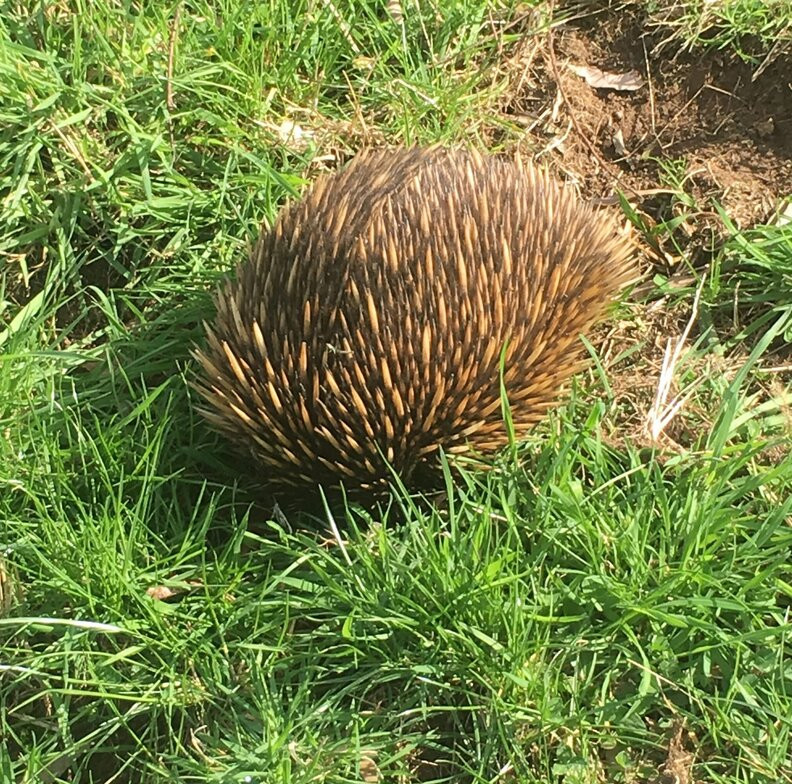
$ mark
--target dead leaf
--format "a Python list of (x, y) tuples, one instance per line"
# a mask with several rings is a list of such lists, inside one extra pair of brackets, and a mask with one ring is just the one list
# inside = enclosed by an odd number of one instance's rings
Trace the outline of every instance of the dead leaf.
[(6, 567), (4, 560), (0, 556), (0, 618), (8, 616), (11, 610), (20, 597), (20, 590), (16, 574), (10, 567)]
[(639, 90), (643, 85), (641, 74), (634, 70), (622, 73), (607, 72), (594, 67), (569, 64), (569, 69), (583, 78), (592, 87), (596, 89), (608, 89), (627, 92)]
[(164, 600), (178, 594), (180, 592), (163, 585), (159, 585), (155, 586), (150, 586), (145, 593), (150, 597), (156, 600)]
[(387, 5), (387, 9), (394, 22), (399, 25), (403, 23), (404, 19), (404, 12), (400, 0), (388, 0)]
[(612, 140), (615, 151), (618, 157), (627, 157), (627, 151), (621, 129), (619, 127), (614, 134)]
[(372, 756), (377, 753), (372, 751), (367, 752), (363, 751), (361, 755), (359, 766), (362, 779), (366, 784), (376, 784), (381, 781), (381, 775), (378, 767)]
[(150, 586), (146, 592), (148, 596), (157, 600), (164, 600), (189, 590), (203, 587), (203, 581), (196, 579), (192, 579), (181, 582), (174, 582), (173, 586), (160, 585)]

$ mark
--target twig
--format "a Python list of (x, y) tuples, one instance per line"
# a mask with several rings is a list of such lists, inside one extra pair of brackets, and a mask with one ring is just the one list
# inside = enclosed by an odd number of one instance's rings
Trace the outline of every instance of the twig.
[(169, 111), (175, 110), (175, 104), (173, 94), (173, 77), (174, 65), (176, 42), (181, 12), (181, 3), (179, 3), (176, 8), (172, 22), (169, 36), (168, 55), (166, 83), (166, 104)]
[(642, 36), (641, 40), (642, 42), (647, 79), (648, 90), (651, 120), (651, 129), (654, 136), (657, 137), (656, 128), (656, 112), (654, 92), (652, 76), (646, 44), (645, 38)]

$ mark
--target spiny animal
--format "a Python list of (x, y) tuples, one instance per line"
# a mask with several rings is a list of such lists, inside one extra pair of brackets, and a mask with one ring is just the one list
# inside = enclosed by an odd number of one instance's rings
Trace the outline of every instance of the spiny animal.
[(411, 148), (362, 151), (342, 171), (319, 178), (303, 200), (284, 208), (272, 229), (263, 231), (248, 261), (217, 291), (217, 319), (207, 327), (207, 346), (195, 353), (204, 372), (196, 383), (207, 420), (239, 447), (249, 451), (262, 469), (261, 479), (276, 486), (334, 485), (342, 482), (349, 490), (380, 487), (392, 477), (387, 464), (406, 479), (417, 466), (431, 464), (438, 451), (490, 453), (508, 442), (502, 414), (501, 380), (505, 386), (516, 435), (524, 434), (556, 401), (561, 387), (580, 366), (583, 353), (579, 335), (590, 327), (633, 276), (630, 246), (610, 222), (531, 165), (469, 151)]

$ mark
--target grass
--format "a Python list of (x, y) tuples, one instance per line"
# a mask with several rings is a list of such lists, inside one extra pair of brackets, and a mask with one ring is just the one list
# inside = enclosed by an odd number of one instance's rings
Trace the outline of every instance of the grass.
[[(503, 51), (528, 33), (513, 21), (526, 9), (482, 2), (407, 4), (404, 29), (378, 3), (240, 2), (133, 5), (100, 0), (94, 3), (5, 3), (0, 23), (0, 690), (0, 780), (27, 782), (553, 782), (648, 781), (775, 782), (792, 780), (790, 614), (792, 603), (792, 469), (787, 345), (792, 324), (792, 233), (786, 224), (739, 231), (721, 214), (731, 238), (709, 263), (697, 331), (678, 371), (678, 385), (699, 384), (684, 413), (685, 443), (649, 447), (619, 424), (630, 418), (617, 388), (619, 367), (640, 344), (598, 362), (548, 423), (502, 457), (495, 472), (448, 474), (445, 504), (420, 503), (398, 487), (383, 508), (321, 513), (314, 519), (272, 512), (225, 445), (206, 429), (191, 407), (189, 350), (211, 308), (207, 293), (291, 192), (366, 141), (487, 141), (505, 131), (496, 107), (510, 81), (500, 68)], [(689, 287), (671, 289), (663, 280), (649, 297), (688, 312), (700, 271)], [(618, 314), (629, 325), (640, 317), (627, 305)]]
[(666, 0), (654, 0), (647, 5), (650, 14), (657, 24), (669, 31), (669, 42), (681, 43), (687, 48), (705, 47), (734, 53), (745, 61), (761, 66), (788, 55), (792, 46), (792, 4), (787, 0), (768, 2), (764, 0), (736, 0), (677, 2)]

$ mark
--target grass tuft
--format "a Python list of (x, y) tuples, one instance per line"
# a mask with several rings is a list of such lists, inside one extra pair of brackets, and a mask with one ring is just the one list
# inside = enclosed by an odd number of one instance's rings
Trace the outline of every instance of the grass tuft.
[[(210, 288), (241, 258), (259, 226), (321, 169), (336, 166), (359, 144), (385, 141), (474, 141), (487, 135), (500, 96), (503, 46), (522, 34), (525, 9), (509, 3), (363, 2), (80, 2), (6, 2), (0, 24), (0, 731), (0, 780), (32, 782), (419, 782), (629, 782), (657, 780), (658, 770), (685, 780), (773, 783), (792, 779), (790, 637), (792, 517), (788, 356), (792, 251), (787, 225), (740, 231), (720, 212), (732, 238), (708, 267), (706, 285), (676, 286), (662, 280), (645, 311), (622, 307), (617, 328), (640, 336), (611, 357), (589, 344), (597, 368), (529, 440), (512, 444), (487, 473), (444, 466), (445, 499), (414, 498), (400, 482), (380, 508), (329, 508), (312, 517), (275, 509), (258, 492), (257, 477), (199, 420), (192, 406), (190, 349), (211, 313)], [(685, 433), (675, 448), (630, 437), (618, 364), (648, 353), (642, 341), (663, 315), (685, 322), (697, 287), (702, 291), (701, 323), (676, 368), (675, 384), (696, 391), (674, 422)]]

